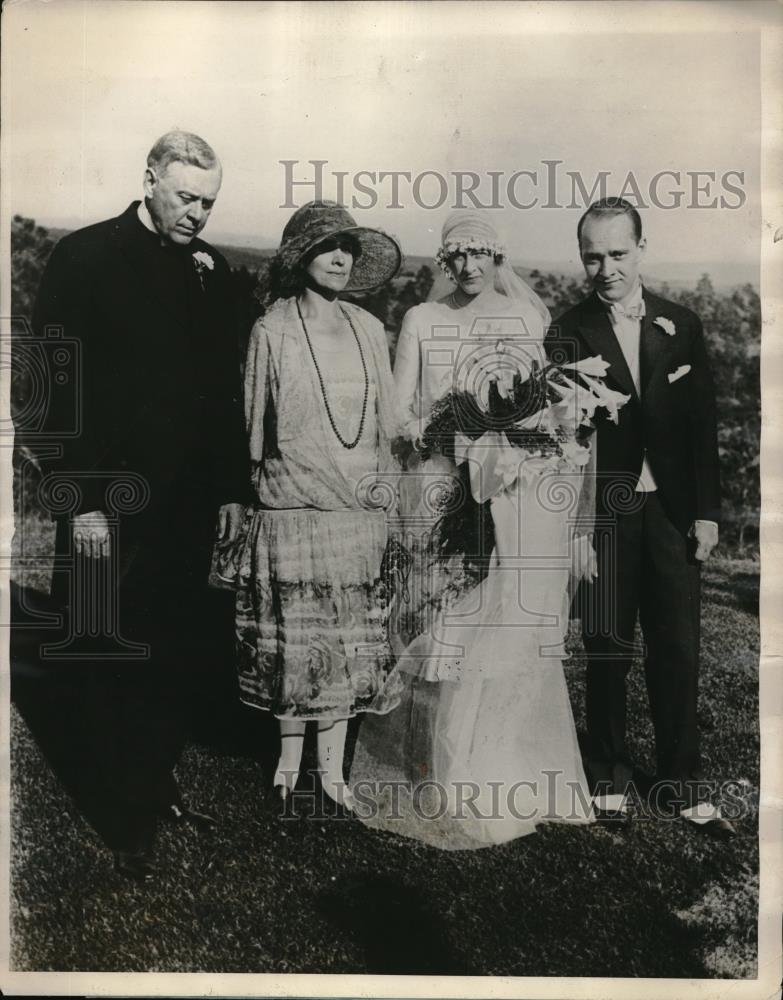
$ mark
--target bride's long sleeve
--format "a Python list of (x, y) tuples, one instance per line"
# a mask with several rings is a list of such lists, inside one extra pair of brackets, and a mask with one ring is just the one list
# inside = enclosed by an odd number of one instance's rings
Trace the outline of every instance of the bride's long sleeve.
[(405, 313), (398, 341), (393, 372), (403, 424), (403, 434), (414, 442), (423, 430), (421, 415), (417, 411), (420, 394), (419, 387), (421, 371), (419, 332), (414, 315), (416, 306)]

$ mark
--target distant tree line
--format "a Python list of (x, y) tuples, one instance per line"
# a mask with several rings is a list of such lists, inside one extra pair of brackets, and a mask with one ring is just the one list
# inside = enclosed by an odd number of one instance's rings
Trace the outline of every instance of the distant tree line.
[[(694, 289), (680, 290), (661, 285), (653, 290), (694, 310), (702, 318), (715, 380), (719, 418), (719, 441), (725, 509), (725, 535), (742, 546), (757, 541), (760, 506), (759, 453), (760, 437), (760, 359), (761, 311), (759, 293), (749, 283), (729, 292), (716, 292), (708, 275), (704, 274)], [(12, 221), (12, 315), (18, 319), (14, 331), (22, 336), (24, 319), (29, 321), (41, 274), (56, 241), (47, 230), (28, 218), (15, 216)], [(376, 291), (351, 297), (384, 323), (393, 357), (403, 316), (409, 308), (428, 299), (434, 283), (434, 273), (424, 264), (414, 274), (409, 271)], [(231, 269), (236, 288), (237, 324), (242, 349), (252, 325), (263, 309), (256, 293), (267, 264), (261, 255), (257, 269), (243, 264)], [(533, 271), (529, 278), (555, 318), (586, 295), (587, 283), (563, 275)], [(25, 405), (30, 391), (24, 371), (12, 367), (12, 411), (18, 411)]]

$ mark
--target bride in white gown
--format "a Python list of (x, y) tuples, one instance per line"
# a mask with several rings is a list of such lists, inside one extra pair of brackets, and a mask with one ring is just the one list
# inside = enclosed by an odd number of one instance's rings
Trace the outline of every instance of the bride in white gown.
[[(350, 778), (355, 813), (363, 823), (450, 850), (482, 848), (530, 834), (540, 822), (590, 823), (590, 794), (583, 769), (562, 666), (570, 574), (593, 575), (592, 553), (587, 538), (591, 515), (590, 477), (583, 474), (590, 452), (575, 440), (576, 425), (565, 416), (557, 429), (562, 442), (557, 457), (520, 450), (494, 430), (473, 441), (457, 435), (456, 462), (438, 452), (422, 462), (415, 457), (403, 479), (402, 523), (413, 554), (413, 569), (397, 596), (398, 660), (407, 685), (401, 706), (387, 716), (366, 718), (359, 732)], [(490, 379), (509, 389), (511, 373), (544, 359), (542, 343), (549, 316), (541, 300), (509, 267), (493, 227), (477, 213), (456, 213), (446, 221), (438, 260), (455, 281), (455, 290), (443, 299), (415, 307), (405, 316), (393, 372), (404, 409), (408, 436), (419, 449), (434, 403), (461, 388), (485, 399)], [(490, 501), (494, 545), (485, 579), (470, 587), (451, 561), (426, 557), (426, 540), (437, 519), (432, 507), (433, 477), (448, 489), (469, 488), (476, 502)]]

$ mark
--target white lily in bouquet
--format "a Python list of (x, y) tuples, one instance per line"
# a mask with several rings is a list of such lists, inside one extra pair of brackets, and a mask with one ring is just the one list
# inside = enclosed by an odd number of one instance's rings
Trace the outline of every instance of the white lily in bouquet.
[(588, 455), (585, 443), (593, 429), (592, 420), (597, 409), (605, 409), (613, 422), (617, 422), (620, 408), (628, 402), (629, 396), (608, 388), (603, 380), (610, 366), (600, 355), (573, 364), (561, 365), (520, 362), (516, 367), (509, 367), (510, 355), (505, 355), (497, 376), (484, 382), (479, 391), (455, 390), (436, 403), (422, 438), (422, 450), (426, 456), (437, 451), (455, 459), (455, 437), (460, 443), (460, 457), (467, 457), (467, 441), (481, 445), (502, 442), (528, 453), (531, 458), (547, 459), (547, 467), (581, 466), (586, 463)]
[(630, 396), (608, 388), (602, 380), (611, 365), (599, 355), (570, 365), (560, 366), (561, 373), (571, 370), (583, 380), (586, 389), (578, 385), (563, 374), (564, 381), (582, 396), (587, 392), (587, 397), (584, 401), (586, 410), (591, 418), (596, 408), (601, 407), (606, 408), (609, 414), (609, 419), (616, 424), (618, 420), (618, 410), (629, 401)]

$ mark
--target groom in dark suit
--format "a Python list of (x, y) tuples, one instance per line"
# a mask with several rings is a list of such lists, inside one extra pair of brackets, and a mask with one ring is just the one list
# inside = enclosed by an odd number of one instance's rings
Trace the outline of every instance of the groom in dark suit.
[(577, 226), (580, 254), (594, 293), (560, 317), (547, 333), (547, 348), (552, 361), (573, 361), (600, 354), (610, 365), (606, 385), (631, 397), (614, 424), (607, 416), (596, 416), (597, 485), (595, 547), (599, 575), (593, 583), (581, 585), (581, 616), (587, 660), (587, 748), (585, 766), (594, 789), (599, 816), (623, 823), (634, 769), (626, 748), (626, 680), (634, 655), (635, 626), (639, 617), (645, 645), (645, 673), (656, 744), (656, 783), (653, 787), (654, 804), (697, 825), (704, 831), (725, 839), (735, 831), (705, 799), (705, 784), (701, 777), (697, 709), (700, 615), (700, 566), (717, 543), (720, 501), (715, 399), (701, 323), (692, 311), (649, 293), (638, 276), (646, 247), (639, 212), (623, 198), (606, 198), (591, 205)]
[[(53, 395), (47, 433), (59, 446), (60, 458), (50, 463), (45, 481), (58, 522), (53, 593), (65, 615), (61, 642), (43, 646), (41, 664), (55, 677), (63, 700), (49, 722), (63, 729), (60, 749), (49, 757), (81, 810), (113, 851), (118, 871), (145, 882), (153, 877), (152, 844), (159, 818), (207, 826), (212, 818), (187, 810), (172, 773), (184, 745), (189, 711), (201, 682), (204, 650), (211, 640), (207, 584), (217, 525), (220, 544), (229, 544), (237, 532), (250, 485), (241, 402), (234, 302), (228, 266), (219, 253), (199, 238), (218, 196), (223, 172), (212, 148), (199, 136), (176, 130), (161, 137), (149, 153), (144, 179), (144, 200), (132, 203), (121, 215), (66, 235), (57, 243), (43, 275), (34, 313), (34, 332), (43, 338), (56, 328), (79, 344), (82, 363), (79, 434), (57, 436), (71, 415), (59, 412)], [(58, 743), (53, 728), (44, 733), (44, 751)], [(20, 688), (20, 709), (37, 710)]]

